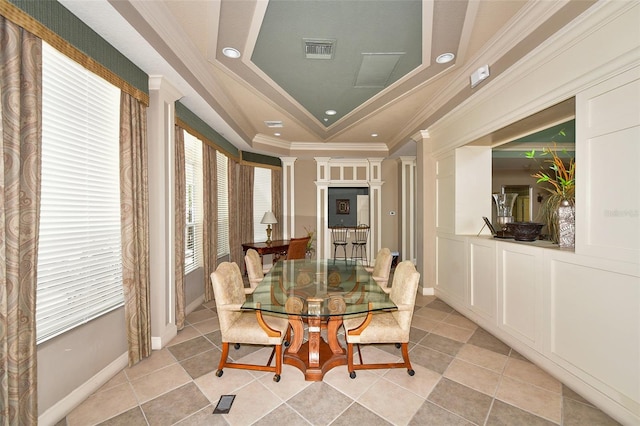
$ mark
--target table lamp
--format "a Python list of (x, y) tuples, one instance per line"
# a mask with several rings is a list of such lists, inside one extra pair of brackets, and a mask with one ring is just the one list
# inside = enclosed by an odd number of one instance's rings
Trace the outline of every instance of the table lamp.
[(266, 244), (270, 244), (271, 242), (271, 234), (272, 230), (271, 228), (271, 224), (276, 224), (277, 220), (275, 216), (272, 211), (267, 211), (264, 215), (261, 221), (262, 224), (267, 224), (266, 232), (267, 236)]

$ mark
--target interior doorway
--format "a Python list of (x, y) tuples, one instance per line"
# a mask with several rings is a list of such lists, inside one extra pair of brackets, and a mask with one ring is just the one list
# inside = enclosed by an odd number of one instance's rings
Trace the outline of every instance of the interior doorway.
[(533, 215), (531, 200), (533, 193), (533, 188), (528, 185), (502, 185), (502, 193), (516, 193), (518, 195), (515, 201), (512, 214), (514, 219), (513, 220), (517, 222), (530, 222)]

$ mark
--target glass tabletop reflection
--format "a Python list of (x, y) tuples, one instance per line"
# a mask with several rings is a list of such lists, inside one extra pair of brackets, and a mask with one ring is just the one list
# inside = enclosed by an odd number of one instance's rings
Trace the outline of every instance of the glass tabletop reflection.
[(248, 295), (242, 308), (274, 313), (305, 317), (316, 316), (323, 317), (340, 316), (366, 313), (370, 311), (396, 309), (395, 305), (359, 261), (350, 261), (327, 259), (309, 260), (308, 259), (280, 261), (275, 264), (257, 287), (252, 294)]

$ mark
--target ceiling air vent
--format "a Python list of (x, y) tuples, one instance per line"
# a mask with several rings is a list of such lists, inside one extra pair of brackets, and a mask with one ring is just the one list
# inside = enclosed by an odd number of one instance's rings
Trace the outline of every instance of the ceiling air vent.
[(336, 39), (303, 39), (304, 53), (306, 59), (333, 59), (335, 48)]

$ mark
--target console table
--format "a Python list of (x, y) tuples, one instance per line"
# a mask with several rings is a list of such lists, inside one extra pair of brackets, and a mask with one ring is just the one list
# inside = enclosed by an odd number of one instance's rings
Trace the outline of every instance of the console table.
[[(259, 242), (243, 243), (242, 245), (243, 251), (246, 255), (246, 250), (252, 249), (256, 250), (262, 259), (264, 255), (271, 254), (274, 256), (274, 263), (276, 263), (280, 256), (286, 256), (289, 246), (290, 240), (274, 240), (268, 244), (265, 242)], [(246, 264), (245, 266), (245, 274), (246, 272)]]

